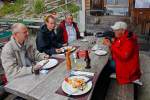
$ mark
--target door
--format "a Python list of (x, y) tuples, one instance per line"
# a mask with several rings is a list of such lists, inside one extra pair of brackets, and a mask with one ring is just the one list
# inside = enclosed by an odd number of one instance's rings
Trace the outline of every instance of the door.
[(91, 8), (90, 6), (91, 10), (91, 14), (94, 15), (103, 15), (104, 5), (104, 0), (90, 0), (90, 4)]

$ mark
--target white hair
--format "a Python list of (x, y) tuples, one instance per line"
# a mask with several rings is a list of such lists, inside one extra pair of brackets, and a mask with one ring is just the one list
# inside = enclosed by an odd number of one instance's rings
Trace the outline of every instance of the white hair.
[(65, 18), (69, 17), (67, 16), (71, 16), (73, 15), (69, 12), (65, 12)]
[(14, 34), (18, 32), (21, 32), (19, 31), (23, 28), (27, 28), (24, 24), (20, 23), (16, 23), (11, 26), (12, 34)]

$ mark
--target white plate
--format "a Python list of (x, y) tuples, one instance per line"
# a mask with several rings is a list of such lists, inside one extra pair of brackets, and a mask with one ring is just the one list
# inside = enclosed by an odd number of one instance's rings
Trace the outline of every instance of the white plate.
[(62, 52), (66, 51), (68, 48), (72, 50), (70, 51), (74, 51), (76, 48), (73, 46), (66, 46), (61, 48)]
[(101, 48), (100, 48), (98, 44), (95, 44), (92, 48), (91, 50), (93, 51), (103, 49)]
[(102, 55), (106, 55), (107, 53), (107, 51), (103, 50), (96, 50), (94, 53), (97, 55), (101, 56)]
[(88, 40), (87, 39), (83, 39), (80, 41), (84, 42), (88, 42)]
[[(77, 89), (79, 88), (74, 88), (68, 83), (64, 80), (62, 84), (62, 89), (66, 94), (70, 95), (74, 95), (75, 96), (84, 94), (91, 90), (92, 86), (92, 81), (89, 81), (86, 85), (85, 89), (83, 90)], [(73, 76), (69, 77), (71, 79), (76, 78), (80, 78), (85, 80), (85, 81), (89, 80), (89, 78), (84, 76)]]
[[(53, 67), (57, 65), (58, 64), (58, 60), (56, 59), (49, 59), (49, 62), (45, 64), (42, 68), (43, 69), (48, 69)], [(41, 65), (41, 67), (46, 60), (43, 60), (39, 62), (38, 61), (37, 65)]]

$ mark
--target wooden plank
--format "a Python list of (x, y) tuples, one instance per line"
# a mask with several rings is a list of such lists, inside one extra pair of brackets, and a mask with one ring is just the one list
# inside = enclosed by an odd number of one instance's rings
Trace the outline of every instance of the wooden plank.
[(43, 19), (39, 18), (41, 19), (38, 18), (38, 19), (33, 18), (35, 19), (23, 19), (23, 22), (32, 22), (30, 23), (36, 22), (40, 23), (44, 22)]
[(5, 86), (6, 91), (8, 91), (10, 93), (23, 97), (23, 98), (34, 99), (33, 97), (29, 97), (28, 94), (30, 91), (36, 87), (47, 78), (47, 75), (38, 75), (40, 76), (32, 75), (33, 74), (29, 75), (17, 78)]
[(56, 9), (64, 6), (67, 5), (72, 4), (70, 3), (74, 2), (74, 0), (70, 1), (66, 4), (63, 4), (53, 8), (48, 10), (45, 12), (43, 13), (47, 13), (52, 11)]
[[(34, 96), (38, 98), (36, 99), (43, 100), (48, 100), (46, 99), (51, 98), (51, 100), (67, 100), (67, 97), (64, 97), (54, 93), (56, 92), (56, 91), (61, 85), (66, 74), (66, 70), (65, 66), (66, 68), (65, 62), (59, 66), (50, 73), (48, 78), (45, 82), (41, 84), (35, 89), (29, 93), (30, 96)], [(90, 71), (100, 73), (103, 67), (106, 63), (108, 58), (108, 56), (103, 56), (103, 58), (99, 56), (94, 56), (96, 55), (92, 52), (90, 56), (91, 58), (91, 64), (92, 68), (88, 70), (87, 69), (83, 69), (86, 71)], [(82, 42), (76, 42), (78, 43), (74, 43), (74, 45), (77, 44), (76, 46), (82, 45), (82, 49), (84, 49), (88, 47), (89, 45)], [(76, 66), (74, 65), (71, 66), (74, 68), (76, 68)], [(83, 46), (84, 44), (84, 48)], [(55, 76), (55, 80), (54, 78)], [(47, 93), (48, 91), (48, 95)]]
[[(139, 93), (139, 90), (138, 92), (134, 90), (134, 84), (119, 85), (116, 81), (115, 78), (112, 76), (110, 77), (113, 78), (115, 79), (112, 79), (111, 78), (111, 82), (106, 96), (106, 100), (134, 100), (134, 96), (136, 96), (140, 97), (141, 96), (138, 96), (142, 94), (143, 96), (143, 97), (145, 96), (141, 93), (141, 89)], [(146, 74), (150, 72), (149, 67), (148, 69), (150, 61), (150, 59), (149, 61), (150, 57), (141, 52), (140, 53), (140, 63), (142, 71), (143, 71), (145, 72), (142, 72)], [(144, 83), (143, 79), (145, 78), (143, 74), (141, 79)], [(139, 94), (135, 94), (134, 91), (138, 93)], [(144, 87), (139, 87), (142, 88)], [(145, 69), (147, 70), (144, 70)]]
[(39, 29), (41, 27), (39, 26), (27, 25), (28, 28)]
[[(105, 64), (107, 60), (105, 59), (109, 59), (107, 57), (104, 59), (98, 59), (99, 57), (98, 58), (93, 56), (96, 54), (91, 54), (93, 55), (92, 59), (92, 63), (91, 64), (92, 68), (90, 70), (84, 69), (85, 71), (100, 72)], [(63, 97), (63, 99), (62, 98), (62, 96), (58, 96), (57, 94), (48, 94), (47, 96), (47, 94), (45, 95), (40, 99), (43, 100), (47, 100), (47, 98), (49, 98), (53, 97), (52, 100), (60, 100), (60, 99), (63, 100), (64, 98), (64, 100), (67, 98)], [(56, 84), (57, 84), (59, 85), (58, 86), (56, 86), (54, 87), (53, 85), (52, 87), (54, 91), (52, 92), (56, 93), (54, 92), (59, 88), (57, 87), (60, 86), (61, 86), (62, 82), (63, 82), (62, 78), (65, 76), (63, 74), (63, 77), (62, 76), (59, 82), (57, 81), (59, 80), (54, 80), (58, 83), (53, 82)], [(56, 79), (59, 79), (60, 77), (61, 76), (60, 74), (58, 78), (57, 76)], [(91, 95), (92, 95), (92, 91), (89, 96), (89, 100)], [(60, 66), (64, 68), (66, 66)], [(51, 82), (47, 83), (50, 84), (50, 83)]]
[(111, 83), (110, 83), (109, 87), (105, 100), (134, 100), (134, 84), (119, 85), (115, 79), (111, 79)]
[(141, 51), (140, 54), (140, 63), (142, 72), (141, 81), (142, 81), (144, 86), (138, 86), (137, 89), (137, 94), (135, 94), (136, 98), (138, 98), (138, 100), (149, 100), (150, 98), (150, 76), (149, 78), (150, 74), (150, 52)]
[[(24, 76), (16, 79), (5, 86), (6, 90), (6, 91), (11, 93), (22, 97), (31, 100), (37, 100), (35, 99), (42, 100), (49, 100), (47, 99), (54, 100), (68, 100), (68, 97), (66, 97), (56, 94), (55, 92), (61, 85), (63, 81), (66, 74), (66, 68), (65, 62), (63, 62), (50, 72), (46, 75), (40, 75), (36, 76), (31, 74), (31, 75)], [(109, 55), (103, 56), (96, 56), (92, 51), (90, 55), (91, 59), (91, 64), (92, 68), (90, 69), (85, 69), (83, 70), (88, 71), (100, 73), (103, 67), (106, 63), (108, 59)], [(79, 48), (84, 49), (89, 49), (95, 44), (92, 44), (92, 41), (94, 41), (94, 38), (89, 37), (91, 38), (86, 37), (89, 39), (89, 42), (87, 43), (79, 41), (77, 41), (71, 44), (71, 45), (82, 46)], [(89, 96), (89, 100), (92, 93), (92, 91), (91, 91)], [(76, 68), (75, 64), (74, 66), (73, 64), (73, 68)]]
[(60, 95), (56, 94), (55, 95), (55, 91), (59, 88), (59, 85), (60, 87), (62, 83), (66, 73), (65, 62), (63, 63), (53, 70), (48, 76), (49, 76), (46, 80), (33, 90), (29, 92), (31, 93), (27, 94), (32, 97), (36, 97), (36, 99), (40, 100), (45, 99), (43, 100), (47, 100), (51, 98), (51, 100), (67, 100), (67, 97), (64, 97)]

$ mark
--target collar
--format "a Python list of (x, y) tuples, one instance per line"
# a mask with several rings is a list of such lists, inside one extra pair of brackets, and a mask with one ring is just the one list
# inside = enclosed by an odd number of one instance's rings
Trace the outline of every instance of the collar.
[(15, 51), (20, 51), (21, 49), (25, 49), (27, 46), (27, 42), (25, 42), (23, 46), (18, 43), (12, 36), (10, 40), (11, 41), (12, 47)]
[(47, 24), (45, 24), (41, 26), (40, 31), (43, 33), (47, 33), (52, 31), (54, 30), (49, 30), (46, 25)]
[(65, 26), (73, 27), (73, 24), (70, 25), (65, 22)]

